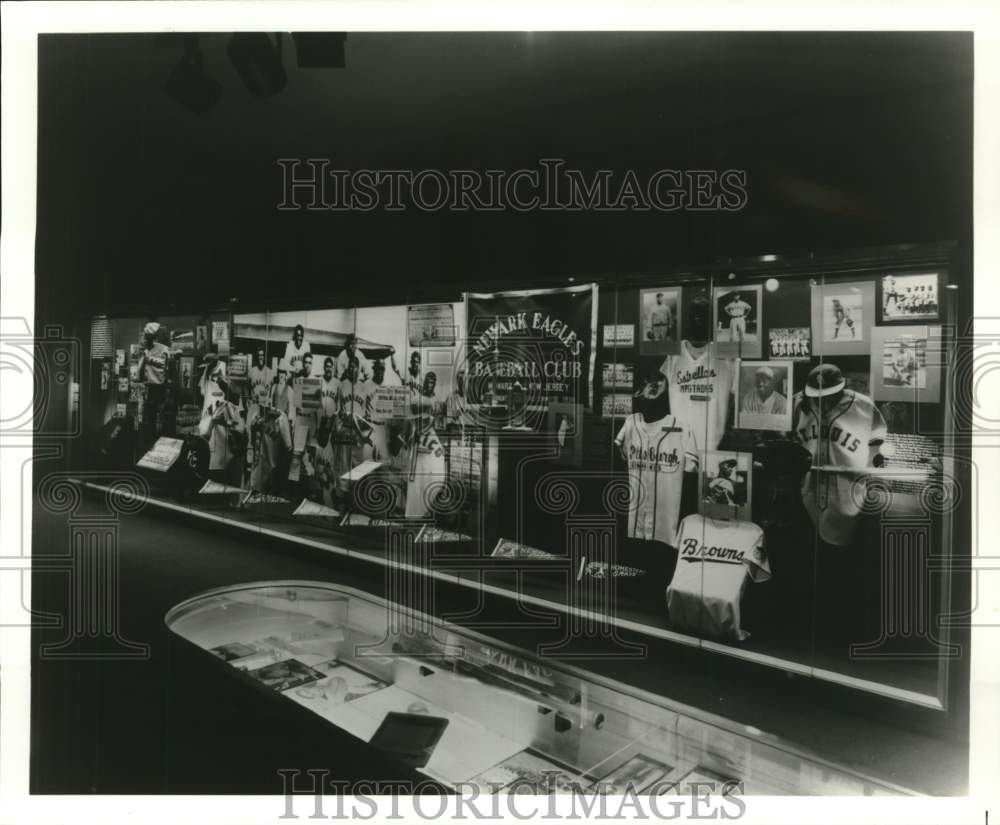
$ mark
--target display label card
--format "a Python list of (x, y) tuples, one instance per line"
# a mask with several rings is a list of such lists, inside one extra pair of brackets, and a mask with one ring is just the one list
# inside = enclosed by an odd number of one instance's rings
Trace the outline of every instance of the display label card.
[(626, 417), (633, 413), (633, 396), (629, 393), (614, 393), (612, 394), (604, 395), (601, 400), (601, 415), (604, 417)]
[(137, 466), (161, 472), (165, 472), (170, 469), (180, 456), (183, 445), (183, 440), (169, 437), (160, 437), (149, 451), (137, 462)]
[(635, 331), (635, 325), (631, 324), (607, 324), (603, 326), (603, 335), (602, 342), (604, 347), (630, 347), (634, 346)]
[(372, 419), (373, 423), (382, 424), (393, 418), (405, 418), (407, 414), (410, 392), (409, 388), (396, 386), (381, 386), (376, 389), (374, 394)]

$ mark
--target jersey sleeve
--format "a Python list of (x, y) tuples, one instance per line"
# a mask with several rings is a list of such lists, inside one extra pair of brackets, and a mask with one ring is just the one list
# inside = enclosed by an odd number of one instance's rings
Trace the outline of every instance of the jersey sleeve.
[(698, 446), (693, 429), (689, 427), (685, 427), (684, 436), (684, 471), (696, 471), (700, 464)]
[(883, 415), (880, 409), (872, 401), (872, 412), (871, 433), (869, 441), (869, 446), (874, 446), (880, 444), (884, 441), (887, 434), (887, 426)]
[(756, 535), (752, 545), (744, 558), (744, 562), (747, 568), (747, 572), (751, 580), (756, 583), (770, 579), (771, 573), (764, 545), (764, 533), (758, 526), (754, 525)]
[(614, 442), (618, 447), (622, 446), (631, 434), (634, 424), (632, 416), (628, 416), (619, 431), (614, 440)]

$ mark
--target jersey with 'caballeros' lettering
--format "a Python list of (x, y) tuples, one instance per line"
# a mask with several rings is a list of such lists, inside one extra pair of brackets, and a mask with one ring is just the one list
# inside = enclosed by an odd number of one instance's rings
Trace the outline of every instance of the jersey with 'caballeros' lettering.
[(628, 464), (630, 499), (627, 521), (627, 534), (632, 538), (660, 541), (669, 544), (673, 541), (680, 510), (684, 469), (694, 469), (697, 465), (696, 443), (690, 430), (675, 416), (669, 415), (658, 421), (648, 422), (639, 413), (627, 417), (615, 440), (625, 455)]
[(681, 343), (679, 354), (666, 356), (661, 369), (668, 382), (670, 413), (676, 416), (692, 430), (699, 449), (716, 449), (724, 434), (730, 399), (734, 389), (737, 372), (735, 359), (715, 357), (713, 345), (709, 344), (697, 351), (688, 341), (684, 339)]
[(750, 522), (710, 520), (698, 514), (691, 514), (681, 522), (675, 542), (678, 552), (678, 560), (673, 578), (667, 590), (667, 603), (672, 627), (699, 635), (742, 640), (749, 635), (741, 628), (741, 599), (748, 581), (761, 582), (770, 578), (770, 568), (764, 549), (764, 534), (760, 527)]
[[(820, 399), (812, 399), (812, 404), (806, 405), (800, 392), (793, 400), (793, 425), (792, 438), (812, 454), (814, 467), (845, 467), (863, 471), (870, 466), (870, 448), (884, 441), (887, 430), (884, 417), (871, 398), (848, 389), (837, 404), (817, 413), (815, 408)], [(848, 543), (853, 534), (864, 491), (855, 489), (856, 481), (850, 474), (814, 471), (805, 475), (802, 490), (803, 503), (819, 530), (821, 538), (830, 544), (843, 545)]]

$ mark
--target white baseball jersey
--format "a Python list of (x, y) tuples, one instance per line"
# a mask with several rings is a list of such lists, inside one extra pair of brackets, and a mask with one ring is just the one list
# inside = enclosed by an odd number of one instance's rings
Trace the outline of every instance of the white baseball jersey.
[(729, 302), (724, 308), (728, 315), (732, 318), (742, 318), (752, 309), (751, 305), (747, 302), (741, 299)]
[(694, 469), (697, 465), (696, 443), (690, 431), (677, 416), (669, 415), (658, 421), (648, 422), (639, 413), (628, 415), (614, 442), (622, 449), (628, 464), (630, 500), (627, 522), (628, 537), (670, 543), (674, 540), (680, 509), (684, 469)]
[(433, 427), (427, 422), (415, 435), (415, 439), (410, 448), (411, 468), (406, 491), (405, 515), (409, 518), (426, 516), (430, 512), (433, 500), (446, 478), (446, 465), (444, 448)]
[(339, 380), (335, 377), (328, 380), (322, 378), (320, 384), (320, 396), (321, 410), (323, 415), (327, 416), (336, 414), (338, 411), (337, 391), (340, 384)]
[(170, 350), (163, 344), (155, 340), (150, 348), (142, 350), (141, 361), (142, 375), (147, 384), (161, 385), (166, 382), (168, 368), (170, 357)]
[[(821, 418), (815, 410), (816, 403), (824, 399), (808, 399), (811, 403), (807, 409), (800, 392), (793, 400), (793, 425), (792, 438), (812, 453), (814, 466), (841, 467), (853, 468), (861, 472), (870, 466), (870, 448), (884, 441), (887, 430), (883, 415), (869, 397), (848, 389), (834, 407), (824, 406)], [(855, 489), (855, 478), (847, 473), (812, 471), (804, 477), (802, 491), (803, 503), (816, 525), (823, 540), (834, 545), (847, 545), (853, 535), (864, 489)]]
[(697, 352), (687, 340), (681, 342), (681, 353), (666, 357), (661, 368), (668, 381), (670, 412), (679, 418), (693, 433), (699, 449), (715, 449), (724, 435), (730, 399), (735, 387), (737, 372), (735, 358), (715, 358), (712, 343)]
[(301, 348), (297, 347), (293, 339), (286, 343), (285, 358), (293, 375), (298, 374), (302, 367), (304, 355), (311, 352), (310, 344), (305, 340)]
[(266, 366), (262, 367), (253, 366), (249, 369), (248, 374), (251, 400), (259, 404), (268, 402), (274, 375), (270, 367)]
[[(335, 362), (335, 375), (342, 379), (346, 376), (351, 356), (345, 347), (338, 355)], [(372, 373), (371, 363), (361, 351), (357, 350), (354, 357), (357, 358), (359, 365), (359, 375), (362, 381), (370, 378)]]
[(750, 522), (713, 520), (693, 513), (681, 522), (675, 542), (678, 549), (678, 560), (674, 575), (667, 591), (667, 603), (672, 627), (704, 636), (742, 640), (749, 635), (741, 628), (741, 600), (748, 581), (761, 582), (770, 578), (769, 564), (764, 551), (764, 534), (760, 527)]

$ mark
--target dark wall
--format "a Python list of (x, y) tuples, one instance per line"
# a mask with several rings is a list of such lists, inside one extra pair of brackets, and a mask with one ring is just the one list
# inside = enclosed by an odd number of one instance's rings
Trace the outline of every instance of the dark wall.
[[(197, 301), (204, 307), (229, 300), (326, 297), (343, 291), (437, 284), (535, 282), (663, 269), (767, 252), (825, 251), (892, 243), (954, 240), (967, 251), (971, 237), (972, 37), (964, 33), (686, 34), (642, 33), (582, 34), (351, 34), (344, 69), (298, 69), (289, 38), (285, 38), (286, 89), (270, 99), (252, 99), (225, 54), (226, 35), (201, 36), (205, 71), (223, 84), (223, 98), (207, 116), (197, 116), (166, 95), (162, 87), (181, 53), (179, 43), (147, 35), (45, 35), (40, 38), (37, 274), (38, 318), (125, 307), (162, 313)], [(280, 212), (280, 157), (323, 157), (344, 168), (516, 169), (555, 156), (585, 171), (634, 169), (642, 176), (660, 168), (746, 169), (749, 200), (742, 212), (421, 213), (334, 213)]]

